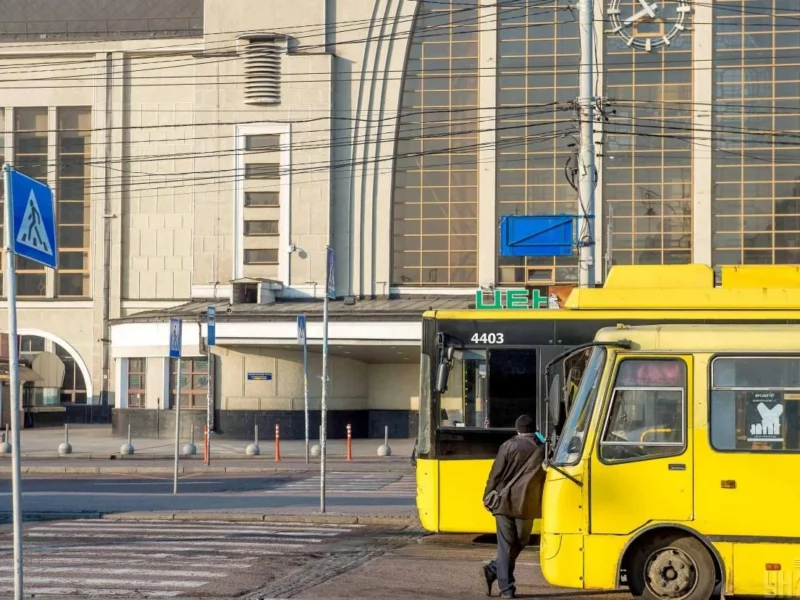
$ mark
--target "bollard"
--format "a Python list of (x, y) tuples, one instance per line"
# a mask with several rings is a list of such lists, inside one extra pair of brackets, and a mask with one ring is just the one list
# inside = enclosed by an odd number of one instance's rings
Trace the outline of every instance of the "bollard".
[(209, 429), (207, 425), (204, 428), (204, 462), (207, 466), (209, 463)]
[(125, 455), (134, 455), (134, 448), (131, 441), (131, 426), (132, 425), (128, 424), (128, 430), (127, 443), (122, 445), (120, 449), (120, 454)]
[(255, 439), (254, 443), (247, 446), (246, 450), (246, 454), (250, 456), (255, 456), (260, 454), (260, 449), (258, 445), (258, 427), (257, 423), (254, 427), (255, 433)]
[(0, 445), (0, 455), (5, 454), (12, 454), (12, 449), (11, 445), (9, 441), (9, 432), (8, 430), (9, 428), (7, 423), (6, 426), (4, 441)]
[(280, 455), (280, 441), (279, 424), (276, 423), (275, 428), (275, 462), (279, 462), (281, 460)]
[(183, 448), (183, 454), (186, 456), (191, 456), (196, 454), (196, 447), (194, 443), (194, 424), (192, 424), (191, 427), (190, 439), (190, 443), (185, 444)]
[(388, 443), (388, 426), (385, 426), (385, 439), (384, 444), (378, 447), (377, 452), (378, 456), (383, 457), (391, 455), (391, 449)]
[(347, 424), (346, 428), (347, 436), (346, 457), (346, 461), (352, 461), (352, 440), (351, 425)]
[(68, 438), (68, 425), (69, 424), (65, 423), (65, 441), (59, 445), (58, 450), (58, 454), (62, 456), (67, 455), (72, 453), (72, 447), (69, 443)]

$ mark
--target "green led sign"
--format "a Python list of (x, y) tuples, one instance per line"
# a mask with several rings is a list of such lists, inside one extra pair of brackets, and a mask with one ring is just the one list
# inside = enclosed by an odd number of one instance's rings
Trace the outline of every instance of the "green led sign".
[(481, 290), (477, 290), (475, 294), (475, 305), (477, 309), (486, 309), (490, 310), (505, 309), (531, 309), (548, 308), (548, 297), (544, 295), (537, 289), (529, 291), (523, 288), (517, 289), (494, 290), (493, 292), (486, 293)]

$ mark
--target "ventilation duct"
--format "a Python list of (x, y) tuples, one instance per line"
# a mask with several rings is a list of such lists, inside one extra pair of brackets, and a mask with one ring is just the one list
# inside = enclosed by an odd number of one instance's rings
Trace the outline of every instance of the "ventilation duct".
[(262, 36), (248, 39), (244, 49), (245, 65), (245, 103), (253, 105), (279, 104), (281, 97), (281, 60), (286, 48), (285, 40), (279, 36)]

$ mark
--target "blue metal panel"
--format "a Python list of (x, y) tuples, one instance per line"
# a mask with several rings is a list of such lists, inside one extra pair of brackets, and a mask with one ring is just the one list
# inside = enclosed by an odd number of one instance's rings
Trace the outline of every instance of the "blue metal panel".
[(501, 217), (500, 230), (500, 252), (501, 256), (523, 257), (528, 256), (567, 256), (572, 254), (575, 235), (574, 231), (576, 215), (512, 215)]

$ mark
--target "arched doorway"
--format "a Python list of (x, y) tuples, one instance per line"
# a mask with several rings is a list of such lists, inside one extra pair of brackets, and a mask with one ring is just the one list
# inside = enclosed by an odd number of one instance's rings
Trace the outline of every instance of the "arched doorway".
[(20, 329), (18, 333), (20, 337), (20, 357), (32, 357), (41, 352), (51, 352), (59, 358), (64, 366), (64, 375), (61, 388), (57, 390), (36, 390), (32, 398), (33, 404), (38, 405), (72, 404), (81, 405), (90, 404), (93, 397), (93, 388), (89, 372), (86, 364), (76, 349), (59, 337), (45, 331), (33, 329)]

